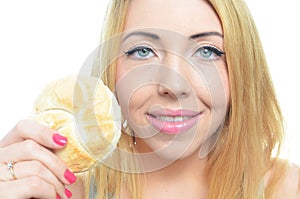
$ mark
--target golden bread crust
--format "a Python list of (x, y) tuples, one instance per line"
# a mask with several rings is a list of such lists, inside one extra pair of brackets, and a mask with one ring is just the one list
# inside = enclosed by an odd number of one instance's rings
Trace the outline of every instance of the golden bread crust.
[(33, 113), (31, 114), (31, 118), (51, 128), (55, 129), (68, 138), (68, 142), (67, 146), (60, 150), (54, 152), (62, 158), (73, 172), (82, 172), (90, 168), (98, 160), (103, 160), (109, 156), (116, 147), (121, 134), (120, 125), (121, 127), (121, 112), (116, 100), (110, 90), (104, 85), (100, 79), (89, 77), (78, 77), (72, 76), (56, 80), (47, 85), (38, 97), (34, 105)]

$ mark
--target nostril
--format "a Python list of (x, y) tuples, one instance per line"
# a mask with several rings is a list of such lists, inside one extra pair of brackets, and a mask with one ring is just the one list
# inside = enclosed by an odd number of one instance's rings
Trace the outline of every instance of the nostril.
[(189, 96), (188, 92), (182, 87), (178, 87), (173, 89), (174, 88), (171, 88), (161, 85), (158, 86), (158, 91), (159, 95), (167, 97), (168, 96), (174, 98), (185, 98)]
[(188, 80), (189, 76), (187, 76), (183, 75), (186, 73), (176, 70), (174, 70), (170, 67), (160, 67), (158, 71), (157, 72), (157, 76), (156, 80), (158, 87), (158, 91), (159, 95), (164, 96), (170, 96), (174, 98), (181, 98), (188, 97), (192, 92), (192, 87), (189, 81)]

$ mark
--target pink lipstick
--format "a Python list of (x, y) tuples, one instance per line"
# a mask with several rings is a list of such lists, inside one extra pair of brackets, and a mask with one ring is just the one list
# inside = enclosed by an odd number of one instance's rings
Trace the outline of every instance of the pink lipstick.
[(160, 110), (151, 112), (147, 114), (147, 117), (154, 128), (163, 133), (171, 135), (174, 135), (185, 132), (194, 126), (199, 120), (201, 113), (202, 112), (197, 112), (188, 110), (184, 110), (180, 109), (178, 110), (162, 109)]

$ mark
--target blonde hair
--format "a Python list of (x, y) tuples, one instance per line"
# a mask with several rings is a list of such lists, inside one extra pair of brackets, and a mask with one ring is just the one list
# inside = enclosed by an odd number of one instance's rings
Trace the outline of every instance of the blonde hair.
[[(142, 179), (138, 174), (125, 172), (124, 171), (138, 171), (138, 160), (129, 155), (135, 153), (134, 149), (130, 147), (131, 138), (128, 134), (123, 132), (117, 148), (128, 151), (127, 155), (119, 154), (120, 150), (116, 150), (112, 156), (113, 165), (118, 168), (111, 168), (103, 164), (99, 164), (84, 176), (85, 187), (89, 187), (86, 190), (86, 198), (89, 198), (90, 192), (91, 194), (90, 188), (94, 189), (95, 195), (93, 198), (102, 199), (108, 199), (111, 195), (117, 198), (125, 191), (121, 188), (126, 187), (126, 194), (135, 199), (142, 198)], [(101, 39), (101, 44), (99, 48), (98, 57), (96, 57), (95, 63), (92, 69), (92, 76), (101, 77), (105, 85), (107, 85), (113, 92), (115, 89), (116, 61), (120, 39), (119, 35), (123, 32), (129, 0), (114, 0), (110, 2), (106, 15), (104, 27)], [(93, 188), (92, 182), (95, 184)]]
[[(224, 45), (226, 56), (231, 95), (230, 110), (227, 125), (221, 134), (221, 138), (214, 151), (209, 157), (210, 179), (210, 189), (215, 191), (210, 192), (210, 198), (237, 198), (241, 199), (264, 198), (271, 198), (272, 192), (276, 184), (276, 180), (272, 180), (272, 182), (264, 192), (263, 183), (263, 176), (270, 169), (276, 167), (272, 164), (278, 160), (272, 158), (272, 153), (274, 149), (279, 153), (284, 131), (283, 124), (283, 118), (278, 104), (260, 39), (257, 30), (250, 13), (245, 3), (241, 0), (209, 0), (220, 18), (223, 27), (224, 35)], [(273, 179), (279, 178), (282, 172), (273, 175)], [(278, 171), (283, 169), (283, 167), (278, 167)]]
[[(208, 0), (217, 13), (222, 23), (224, 34), (224, 44), (230, 84), (231, 97), (229, 114), (219, 140), (214, 149), (208, 156), (209, 199), (217, 199), (226, 198), (237, 199), (270, 198), (285, 166), (279, 166), (277, 155), (273, 159), (272, 154), (274, 150), (279, 153), (284, 131), (283, 126), (283, 119), (278, 104), (257, 30), (250, 13), (243, 0)], [(111, 169), (103, 165), (99, 165), (92, 171), (95, 179), (99, 199), (105, 199), (108, 192), (114, 192), (118, 198), (121, 191), (120, 184), (126, 184), (131, 199), (141, 198), (142, 190), (139, 184), (141, 180), (140, 176)], [(113, 42), (103, 46), (105, 50), (101, 51), (101, 55), (98, 61), (101, 65), (97, 64), (93, 69), (93, 76), (101, 76), (104, 82), (110, 89), (114, 90), (116, 70), (115, 54), (118, 50), (118, 39)], [(102, 43), (123, 31), (129, 0), (112, 0), (108, 11), (102, 39)], [(276, 168), (280, 172), (275, 172), (265, 191), (263, 185), (263, 175), (272, 168)], [(130, 157), (122, 157), (115, 155), (116, 161), (127, 167), (134, 166)], [(118, 146), (131, 150), (128, 146), (130, 141), (124, 133)]]

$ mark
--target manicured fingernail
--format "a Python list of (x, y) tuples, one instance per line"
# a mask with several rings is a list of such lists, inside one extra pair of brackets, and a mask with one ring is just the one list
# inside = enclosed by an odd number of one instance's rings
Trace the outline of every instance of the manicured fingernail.
[(71, 198), (72, 196), (72, 192), (66, 188), (65, 189), (65, 193), (68, 198)]
[(61, 198), (57, 193), (56, 198), (57, 199), (61, 199)]
[(53, 137), (52, 136), (54, 142), (60, 146), (65, 146), (67, 142), (67, 138), (59, 134), (54, 134)]
[(72, 173), (68, 168), (65, 172), (64, 176), (67, 180), (69, 183), (73, 184), (76, 180), (76, 175), (75, 177), (74, 173)]

